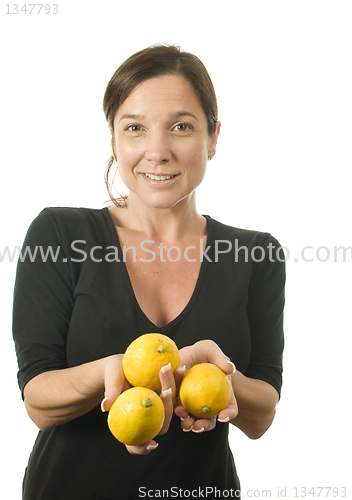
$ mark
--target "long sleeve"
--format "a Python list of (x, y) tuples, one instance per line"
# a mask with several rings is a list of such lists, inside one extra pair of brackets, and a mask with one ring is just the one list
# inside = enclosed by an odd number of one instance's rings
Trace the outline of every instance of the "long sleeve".
[(258, 262), (253, 262), (252, 276), (249, 284), (247, 310), (251, 336), (251, 354), (249, 364), (245, 375), (249, 377), (263, 380), (271, 384), (280, 394), (282, 382), (282, 361), (284, 344), (283, 325), (283, 320), (285, 276), (285, 259), (283, 251), (276, 239), (266, 233), (266, 239), (256, 253), (255, 258)]
[(73, 287), (70, 270), (60, 236), (60, 232), (54, 218), (49, 210), (43, 210), (32, 223), (28, 230), (22, 249), (22, 257), (18, 262), (14, 294), (13, 317), (13, 333), (19, 366), (18, 380), (21, 391), (31, 378), (45, 371), (59, 369), (67, 367), (66, 354), (66, 338), (73, 305)]

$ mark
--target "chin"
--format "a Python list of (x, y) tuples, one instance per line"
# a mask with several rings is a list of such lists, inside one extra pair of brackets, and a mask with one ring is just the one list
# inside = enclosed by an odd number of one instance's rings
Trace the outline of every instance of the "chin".
[(167, 197), (158, 195), (158, 196), (147, 198), (149, 199), (144, 199), (144, 203), (149, 206), (156, 209), (171, 209), (180, 204), (187, 196), (180, 198), (175, 199), (174, 197)]
[(175, 207), (178, 203), (179, 202), (174, 203), (160, 202), (153, 201), (155, 202), (152, 202), (146, 203), (149, 207), (157, 209), (171, 209)]

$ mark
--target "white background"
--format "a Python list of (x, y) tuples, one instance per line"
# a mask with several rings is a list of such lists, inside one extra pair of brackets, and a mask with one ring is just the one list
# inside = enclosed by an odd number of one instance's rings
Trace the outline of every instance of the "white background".
[[(304, 487), (348, 487), (347, 498), (351, 498), (350, 460), (350, 374), (349, 370), (351, 323), (351, 252), (346, 262), (333, 260), (334, 246), (352, 246), (350, 197), (352, 89), (352, 6), (350, 1), (199, 1), (96, 1), (58, 0), (59, 14), (6, 14), (6, 3), (1, 4), (2, 75), (1, 80), (1, 228), (0, 247), (21, 245), (29, 224), (44, 206), (84, 206), (100, 208), (107, 199), (103, 177), (104, 167), (110, 153), (110, 139), (102, 109), (103, 92), (115, 69), (131, 54), (156, 42), (175, 43), (199, 56), (210, 71), (218, 96), (221, 131), (216, 157), (209, 163), (207, 176), (198, 193), (198, 210), (231, 225), (270, 232), (289, 250), (285, 321), (286, 344), (283, 392), (274, 424), (260, 440), (252, 441), (235, 428), (231, 430), (231, 443), (245, 497), (266, 498), (262, 490), (271, 490), (271, 498), (276, 498), (278, 487), (285, 498), (298, 497)], [(16, 380), (17, 367), (11, 332), (12, 295), (16, 264), (6, 259), (1, 264), (1, 466), (0, 496), (9, 500), (20, 500), (22, 475), (37, 431), (25, 412)], [(313, 262), (303, 262), (299, 253), (304, 246), (313, 246), (306, 254)], [(333, 498), (333, 492), (322, 491), (320, 498)], [(327, 246), (317, 256), (316, 249)], [(323, 263), (329, 250), (331, 259)]]

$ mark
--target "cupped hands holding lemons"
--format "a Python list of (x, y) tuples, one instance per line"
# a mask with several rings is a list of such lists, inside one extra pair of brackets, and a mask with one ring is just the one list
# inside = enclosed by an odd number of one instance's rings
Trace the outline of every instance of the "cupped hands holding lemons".
[(133, 386), (147, 387), (155, 391), (161, 388), (161, 383), (159, 377), (159, 370), (170, 362), (173, 373), (180, 363), (180, 357), (178, 349), (174, 341), (165, 335), (154, 333), (149, 333), (141, 336), (134, 340), (127, 348), (123, 358), (123, 371), (125, 376), (129, 383)]
[[(159, 434), (166, 433), (174, 411), (181, 419), (181, 425), (184, 431), (204, 432), (213, 428), (216, 424), (215, 417), (221, 422), (226, 422), (237, 416), (237, 406), (229, 376), (234, 370), (234, 366), (223, 354), (219, 347), (213, 341), (201, 341), (179, 351), (174, 341), (165, 335), (154, 333), (148, 333), (137, 338), (128, 346), (122, 360), (122, 370), (127, 381), (132, 387), (121, 393), (110, 408), (107, 423), (113, 436), (128, 447), (150, 444), (145, 448), (148, 452), (158, 445), (152, 440)], [(166, 384), (165, 380), (169, 380), (172, 387), (164, 391), (161, 383)], [(213, 362), (202, 362), (202, 360), (214, 360), (222, 369)], [(185, 364), (180, 366), (181, 359)], [(186, 367), (190, 368), (186, 374)]]
[(154, 438), (161, 431), (165, 416), (165, 412), (163, 402), (156, 392), (144, 387), (132, 387), (124, 392), (116, 399), (111, 408), (108, 415), (108, 426), (114, 437), (124, 444), (134, 446), (138, 446), (148, 442)]
[[(216, 425), (217, 421), (223, 423), (233, 420), (238, 415), (238, 409), (231, 381), (231, 376), (236, 370), (235, 366), (214, 341), (210, 340), (203, 340), (181, 349), (181, 359), (189, 369), (184, 375), (179, 392), (179, 404), (176, 404), (174, 411), (177, 416), (181, 418), (181, 426), (184, 432), (192, 431), (196, 433), (200, 433), (212, 430)], [(230, 395), (227, 393), (230, 388)]]

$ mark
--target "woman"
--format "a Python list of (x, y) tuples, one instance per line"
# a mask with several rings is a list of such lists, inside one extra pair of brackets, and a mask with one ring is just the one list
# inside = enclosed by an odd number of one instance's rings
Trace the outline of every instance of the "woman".
[[(35, 259), (19, 262), (15, 287), (14, 310), (14, 336), (19, 364), (18, 379), (28, 414), (40, 429), (26, 472), (23, 488), (24, 500), (59, 499), (118, 499), (183, 495), (218, 497), (239, 497), (239, 482), (228, 441), (229, 423), (235, 425), (253, 439), (260, 437), (272, 423), (281, 388), (283, 339), (282, 324), (285, 273), (282, 253), (277, 241), (269, 234), (229, 227), (196, 212), (195, 191), (203, 179), (208, 161), (214, 156), (220, 128), (215, 93), (207, 71), (198, 58), (173, 46), (158, 45), (138, 52), (122, 64), (108, 84), (104, 99), (104, 109), (111, 134), (113, 154), (105, 177), (114, 205), (101, 209), (52, 208), (43, 210), (33, 222), (26, 237), (23, 247), (42, 248)], [(180, 350), (181, 363), (173, 375), (168, 367), (160, 371), (161, 393), (166, 413), (163, 429), (157, 439), (140, 446), (124, 446), (113, 438), (106, 425), (106, 412), (119, 394), (128, 387), (121, 368), (122, 354), (133, 339), (146, 332), (161, 332), (174, 339)], [(196, 420), (177, 402), (177, 389), (186, 370), (200, 362), (216, 363), (231, 379), (233, 391), (229, 405), (217, 418)], [(108, 174), (114, 161), (129, 192), (128, 198), (112, 198)], [(49, 250), (51, 258), (38, 258)]]

